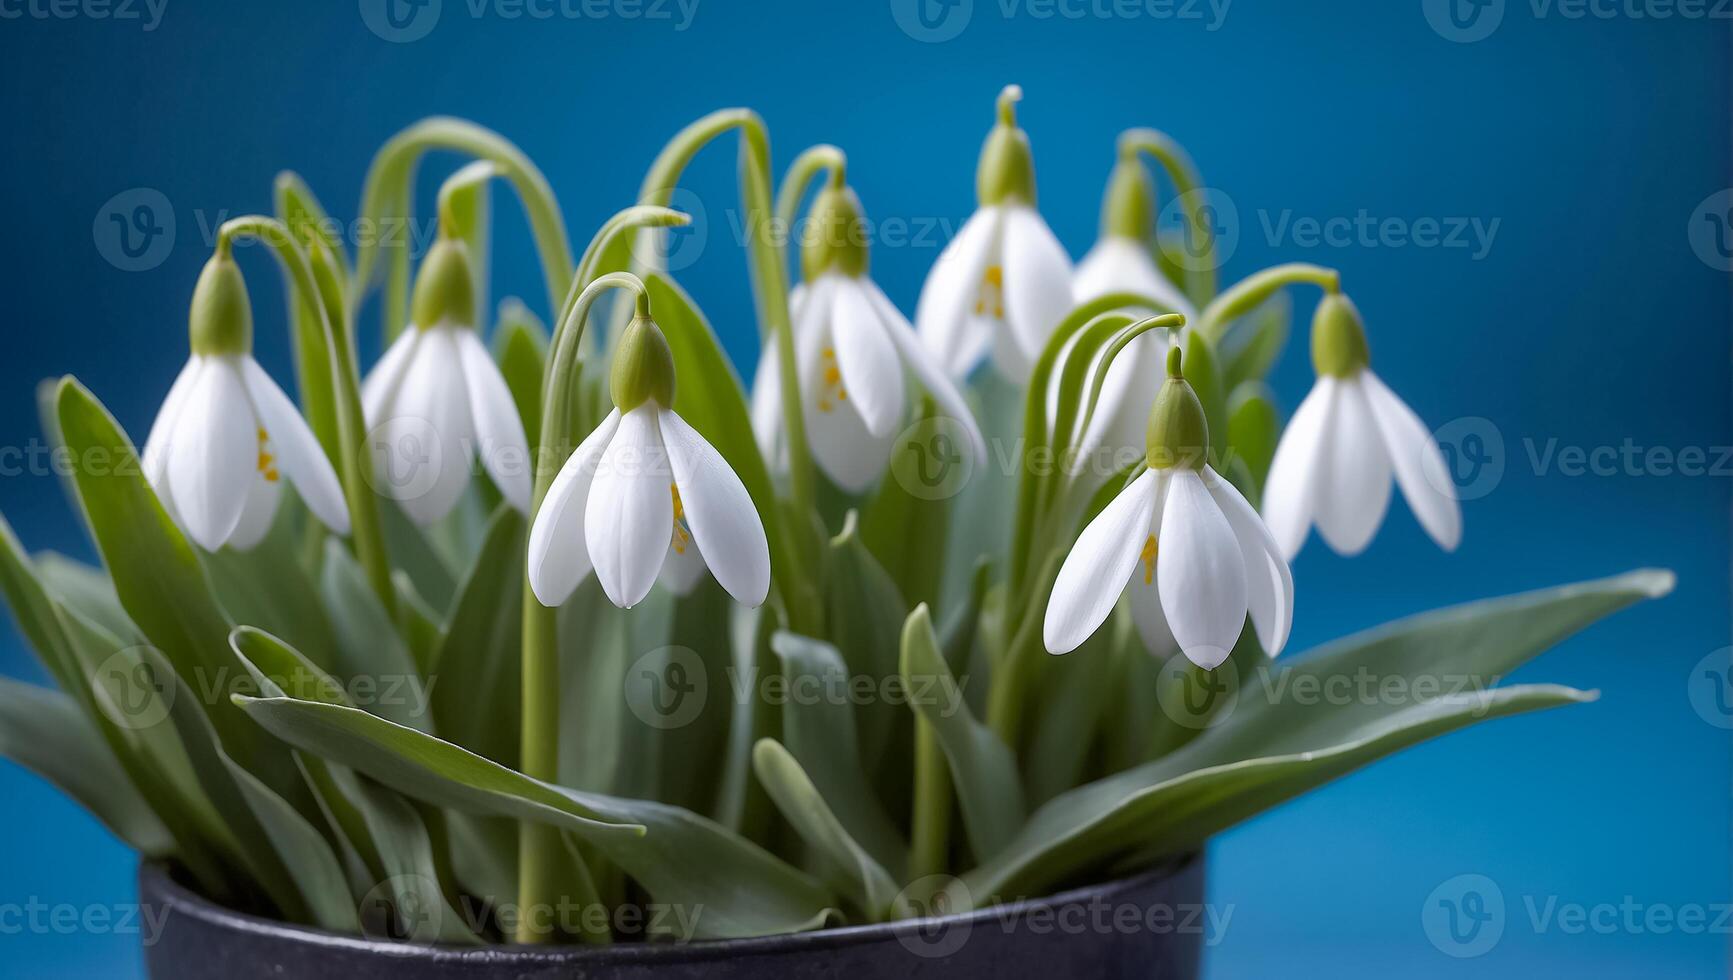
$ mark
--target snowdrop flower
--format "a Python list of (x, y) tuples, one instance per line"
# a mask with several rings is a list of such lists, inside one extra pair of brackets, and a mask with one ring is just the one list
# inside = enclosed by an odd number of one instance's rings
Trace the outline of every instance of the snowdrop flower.
[(1077, 648), (1105, 622), (1122, 594), (1127, 596), (1138, 631), (1151, 653), (1160, 654), (1177, 647), (1198, 666), (1212, 670), (1225, 660), (1241, 635), (1248, 612), (1261, 645), (1273, 657), (1286, 644), (1293, 616), (1293, 585), (1289, 568), (1258, 515), (1236, 489), (1206, 464), (1208, 433), (1203, 407), (1181, 374), (1178, 348), (1168, 355), (1168, 377), (1148, 420), (1147, 467), (1084, 530), (1058, 573), (1044, 619), (1044, 641), (1049, 652), (1061, 655)]
[(421, 526), (432, 525), (446, 516), (463, 496), (471, 477), (471, 458), (477, 454), (503, 497), (522, 513), (529, 511), (531, 490), (529, 453), (524, 429), (508, 386), (474, 329), (474, 285), (464, 243), (442, 235), (430, 250), (417, 278), (411, 312), (412, 325), (391, 345), (362, 386), (363, 410), (377, 454), (375, 484)]
[[(1138, 312), (1178, 312), (1190, 323), (1199, 322), (1196, 307), (1159, 269), (1151, 249), (1155, 227), (1155, 189), (1132, 144), (1123, 144), (1104, 198), (1099, 241), (1079, 265), (1072, 286), (1078, 304), (1116, 293), (1133, 293), (1159, 302), (1161, 309)], [(1136, 445), (1160, 387), (1161, 368), (1171, 341), (1168, 331), (1150, 331), (1137, 338), (1110, 364), (1091, 423), (1079, 446), (1086, 452), (1101, 446), (1116, 448)]]
[(990, 348), (996, 368), (1012, 381), (1025, 381), (1053, 331), (1073, 306), (1070, 258), (1035, 208), (1034, 168), (1027, 134), (1016, 125), (1014, 106), (1022, 91), (1009, 85), (998, 98), (999, 120), (984, 144), (977, 173), (978, 209), (941, 253), (924, 285), (917, 307), (916, 324), (922, 340), (954, 378), (966, 378)]
[(1426, 424), (1369, 369), (1369, 355), (1360, 314), (1346, 295), (1327, 294), (1314, 317), (1312, 343), (1317, 383), (1293, 415), (1276, 449), (1264, 494), (1263, 516), (1285, 555), (1297, 555), (1313, 523), (1332, 550), (1344, 555), (1358, 554), (1370, 543), (1389, 506), (1393, 476), (1423, 528), (1447, 552), (1461, 542), (1461, 513), (1440, 448)]
[[(859, 493), (869, 488), (887, 467), (895, 438), (903, 426), (907, 399), (905, 376), (910, 375), (945, 415), (958, 421), (965, 429), (978, 464), (986, 462), (985, 440), (958, 389), (917, 339), (911, 325), (867, 274), (868, 256), (859, 200), (835, 171), (832, 185), (821, 191), (813, 205), (812, 235), (802, 246), (803, 283), (792, 299), (796, 354), (806, 430), (814, 460), (831, 481), (846, 492)], [(752, 421), (760, 448), (769, 461), (784, 458), (780, 362), (775, 345), (765, 346), (753, 384)]]
[(225, 248), (206, 264), (195, 288), (191, 313), (191, 358), (174, 383), (148, 435), (143, 458), (144, 473), (167, 513), (203, 549), (214, 552), (225, 546), (248, 551), (262, 540), (274, 520), (286, 476), (315, 516), (335, 533), (348, 534), (350, 526), (343, 490), (328, 458), (292, 402), (253, 358), (251, 306), (241, 273)]
[(528, 577), (535, 596), (547, 607), (562, 605), (593, 570), (610, 602), (627, 609), (641, 602), (659, 579), (676, 593), (689, 592), (706, 567), (737, 601), (756, 608), (767, 598), (770, 576), (768, 542), (758, 513), (742, 482), (719, 453), (672, 409), (674, 385), (673, 357), (665, 338), (653, 320), (636, 315), (621, 334), (610, 379), (615, 410), (582, 442), (554, 479), (535, 517), (528, 545)]

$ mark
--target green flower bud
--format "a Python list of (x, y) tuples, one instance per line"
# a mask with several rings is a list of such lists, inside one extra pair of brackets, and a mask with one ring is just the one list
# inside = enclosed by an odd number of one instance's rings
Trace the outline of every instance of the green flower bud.
[(1146, 433), (1146, 462), (1151, 469), (1166, 469), (1181, 466), (1201, 471), (1208, 460), (1209, 432), (1204, 408), (1196, 393), (1185, 380), (1181, 368), (1181, 352), (1178, 346), (1170, 347), (1167, 360), (1167, 378), (1154, 403), (1149, 418)]
[(1028, 136), (1016, 123), (1015, 105), (1022, 95), (1019, 86), (1009, 85), (1003, 90), (997, 102), (998, 121), (987, 137), (980, 156), (977, 174), (977, 197), (981, 207), (1010, 203), (1033, 205), (1035, 201), (1034, 166)]
[(1101, 218), (1101, 236), (1127, 238), (1141, 242), (1150, 242), (1154, 232), (1156, 192), (1153, 181), (1134, 152), (1122, 152), (1110, 176), (1104, 197)]
[(853, 189), (845, 185), (832, 185), (821, 190), (815, 199), (811, 212), (812, 223), (801, 249), (802, 276), (808, 283), (832, 268), (848, 276), (861, 276), (867, 271), (869, 256), (866, 228), (860, 203)]
[(253, 326), (249, 295), (242, 275), (225, 242), (204, 266), (195, 286), (189, 314), (190, 347), (193, 353), (200, 356), (249, 354), (253, 348)]
[(673, 407), (675, 372), (672, 352), (658, 325), (640, 311), (629, 323), (621, 335), (615, 352), (610, 378), (613, 401), (620, 412), (628, 412), (650, 399), (663, 408)]
[(1333, 292), (1327, 294), (1317, 308), (1312, 325), (1312, 351), (1315, 370), (1319, 376), (1349, 377), (1357, 373), (1369, 364), (1369, 353), (1361, 317), (1354, 303), (1345, 295)]
[(442, 323), (473, 326), (476, 307), (474, 280), (466, 247), (462, 241), (441, 234), (424, 259), (415, 282), (411, 308), (411, 322), (422, 329), (429, 329)]

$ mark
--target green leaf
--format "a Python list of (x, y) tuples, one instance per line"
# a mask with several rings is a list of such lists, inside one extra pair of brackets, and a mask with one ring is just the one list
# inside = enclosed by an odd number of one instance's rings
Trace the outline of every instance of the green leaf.
[(398, 723), (429, 731), (429, 696), (410, 649), (366, 583), (365, 573), (338, 541), (328, 540), (320, 588), (336, 630), (338, 643), (337, 668), (331, 672), (344, 682), (353, 701)]
[(423, 677), (431, 677), (433, 664), (444, 632), (443, 617), (422, 598), (409, 576), (401, 571), (393, 571), (392, 580), (398, 603), (398, 614), (401, 632), (416, 666)]
[(447, 628), (434, 655), (429, 691), (434, 728), (447, 740), (508, 767), (516, 767), (519, 752), (523, 569), (525, 520), (507, 504), (497, 510), (489, 526), (480, 555), (461, 588)]
[(1256, 488), (1261, 488), (1266, 480), (1281, 433), (1281, 421), (1275, 407), (1273, 393), (1260, 382), (1245, 382), (1233, 390), (1228, 407), (1228, 437), (1234, 457), (1244, 462), (1255, 482)]
[(328, 665), (336, 663), (336, 638), (318, 589), (296, 558), (294, 536), (280, 523), (254, 551), (240, 552), (228, 548), (202, 557), (214, 590), (231, 620), (257, 626), (285, 638), (317, 663)]
[(456, 594), (456, 573), (434, 547), (422, 530), (403, 511), (395, 502), (380, 497), (379, 504), (382, 531), (393, 566), (409, 576), (418, 594), (434, 609), (448, 609)]
[(820, 858), (825, 871), (824, 880), (853, 903), (873, 923), (898, 916), (898, 886), (887, 872), (850, 834), (799, 763), (780, 743), (767, 739), (756, 744), (753, 754), (754, 771), (783, 816)]
[[(1217, 711), (1210, 729), (1168, 756), (1061, 795), (1039, 809), (1004, 852), (964, 878), (973, 897), (1033, 894), (1112, 861), (1180, 853), (1228, 826), (1402, 748), (1489, 717), (1591, 700), (1593, 696), (1555, 686), (1484, 690), (1522, 663), (1590, 623), (1640, 599), (1664, 594), (1673, 585), (1670, 573), (1637, 572), (1625, 576), (1466, 605), (1409, 619), (1342, 641), (1275, 670), (1242, 672), (1230, 710)], [(1358, 677), (1364, 671), (1378, 690), (1383, 678), (1403, 678), (1414, 697), (1405, 705), (1380, 696), (1345, 705), (1294, 695), (1295, 685)], [(1416, 681), (1429, 677), (1443, 696), (1425, 697)], [(1451, 693), (1453, 680), (1475, 693)]]
[[(861, 541), (855, 512), (849, 511), (840, 533), (828, 543), (826, 568), (827, 632), (852, 678), (869, 678), (883, 691), (885, 680), (898, 677), (898, 648), (901, 625), (908, 612), (901, 592)], [(857, 704), (854, 714), (859, 736), (861, 765), (870, 773), (877, 773), (887, 765), (901, 775), (905, 784), (911, 730), (907, 714), (887, 697), (874, 697)]]
[(1015, 757), (993, 731), (973, 718), (959, 686), (939, 650), (927, 607), (919, 606), (910, 614), (904, 628), (901, 646), (901, 672), (912, 709), (931, 725), (948, 762), (969, 841), (978, 858), (996, 854), (1009, 842), (1026, 815)]
[[(814, 780), (819, 792), (839, 816), (852, 838), (860, 842), (881, 866), (900, 876), (907, 862), (907, 845), (878, 799), (862, 762), (853, 703), (859, 695), (840, 653), (829, 644), (783, 631), (772, 639), (772, 648), (781, 660), (787, 696), (782, 711), (782, 742)], [(866, 695), (873, 700), (890, 700), (882, 682)]]
[(517, 297), (509, 297), (501, 302), (492, 342), (493, 353), (525, 428), (528, 446), (539, 446), (542, 403), (543, 378), (549, 338), (547, 329)]
[[(894, 473), (881, 481), (879, 488), (862, 515), (862, 540), (900, 592), (905, 610), (908, 604), (926, 602), (938, 609), (945, 565), (945, 546), (950, 527), (952, 498), (926, 499), (911, 494)], [(916, 426), (931, 426), (940, 413), (932, 398), (923, 398)], [(923, 446), (893, 446), (893, 452), (924, 452)], [(901, 613), (893, 622), (901, 622)]]
[(360, 921), (342, 869), (328, 842), (312, 824), (264, 783), (226, 756), (222, 756), (222, 761), (250, 807), (271, 847), (282, 856), (282, 863), (306, 901), (309, 922), (327, 930), (351, 933), (360, 932)]
[(122, 607), (113, 585), (104, 571), (56, 552), (45, 551), (37, 554), (33, 562), (36, 575), (45, 589), (64, 606), (74, 610), (117, 637), (134, 637), (140, 634)]
[(360, 778), (341, 766), (329, 769), (335, 786), (363, 817), (372, 840), (377, 844), (383, 867), (383, 877), (364, 895), (363, 906), (373, 902), (388, 904), (397, 921), (394, 936), (411, 942), (474, 945), (482, 942), (467, 923), (460, 904), (448, 896), (435, 857), (434, 846), (427, 827), (415, 807), (396, 794)]
[(1292, 300), (1287, 292), (1278, 292), (1236, 324), (1228, 325), (1221, 344), (1223, 382), (1230, 391), (1245, 382), (1260, 381), (1266, 377), (1280, 356), (1288, 338), (1292, 313)]
[(452, 809), (549, 823), (572, 833), (595, 847), (639, 881), (657, 903), (704, 909), (698, 927), (701, 938), (735, 938), (801, 931), (823, 926), (834, 903), (827, 889), (773, 856), (693, 813), (665, 805), (586, 793), (531, 779), (431, 736), (354, 709), (284, 698), (258, 699), (239, 697), (236, 702), (265, 728), (296, 747), (347, 765), (406, 795)]
[(1114, 648), (1136, 632), (1126, 616), (1115, 615), (1080, 647), (1064, 657), (1044, 657), (1039, 664), (1039, 691), (1034, 723), (1027, 738), (1022, 766), (1024, 788), (1030, 805), (1036, 806), (1081, 783), (1103, 719), (1102, 706), (1111, 699), (1115, 679), (1112, 672), (1103, 668)]
[(160, 857), (174, 851), (173, 839), (125, 774), (91, 724), (69, 696), (0, 677), (0, 754), (46, 779), (96, 816), (114, 835), (148, 857)]

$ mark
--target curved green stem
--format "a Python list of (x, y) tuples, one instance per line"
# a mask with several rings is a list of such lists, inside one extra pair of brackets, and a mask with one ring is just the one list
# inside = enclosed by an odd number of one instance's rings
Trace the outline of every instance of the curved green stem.
[(362, 444), (365, 432), (354, 353), (346, 330), (339, 331), (322, 300), (309, 262), (287, 226), (273, 218), (254, 214), (229, 220), (218, 229), (217, 250), (226, 253), (237, 239), (258, 240), (269, 247), (289, 278), (293, 292), (305, 308), (317, 316), (325, 344), (332, 377), (340, 451), (337, 461), (351, 520), (353, 544), (357, 558), (382, 606), (395, 618), (398, 604), (375, 497), (362, 470), (367, 461)]
[(1251, 312), (1282, 288), (1292, 285), (1310, 284), (1318, 286), (1328, 294), (1340, 291), (1340, 275), (1337, 270), (1305, 263), (1290, 263), (1269, 268), (1246, 278), (1218, 296), (1202, 311), (1197, 329), (1212, 343), (1218, 343), (1227, 325)]
[[(371, 222), (375, 233), (364, 237), (357, 254), (354, 307), (371, 284), (381, 257), (385, 226), (392, 219), (408, 220), (411, 181), (419, 158), (430, 150), (441, 149), (464, 153), (496, 165), (499, 175), (511, 183), (525, 209), (542, 265), (552, 310), (560, 308), (574, 269), (565, 226), (552, 190), (545, 176), (519, 148), (493, 131), (469, 122), (449, 117), (431, 117), (410, 126), (389, 140), (377, 153), (366, 177), (361, 208), (363, 220)], [(391, 244), (393, 268), (387, 296), (388, 317), (394, 309), (399, 319), (387, 321), (388, 334), (402, 328), (401, 315), (407, 304), (408, 281), (398, 273), (400, 263), (406, 263), (409, 242), (397, 235)]]
[[(587, 284), (556, 327), (544, 376), (540, 438), (533, 455), (534, 485), (531, 511), (532, 523), (573, 443), (572, 408), (581, 369), (580, 347), (587, 320), (595, 301), (611, 288), (634, 290), (639, 311), (648, 315), (648, 300), (641, 281), (628, 273), (612, 273)], [(554, 783), (559, 777), (560, 689), (557, 610), (543, 606), (528, 585), (526, 565), (522, 612), (522, 641), (520, 762), (523, 774)], [(568, 897), (559, 894), (564, 846), (558, 828), (526, 821), (519, 826), (519, 893), (520, 909), (550, 908)], [(515, 939), (526, 944), (552, 941), (554, 937), (532, 925), (532, 917), (524, 916)]]
[(442, 232), (466, 244), (476, 306), (473, 323), (478, 326), (484, 326), (488, 300), (491, 269), (490, 254), (490, 206), (487, 184), (501, 173), (493, 161), (477, 160), (452, 173), (442, 184), (437, 197), (437, 215)]
[(797, 157), (786, 173), (778, 191), (776, 201), (776, 227), (786, 241), (792, 241), (800, 203), (813, 179), (821, 172), (827, 173), (832, 187), (842, 187), (846, 182), (846, 154), (838, 147), (828, 144), (819, 144), (808, 148)]
[[(740, 171), (750, 269), (764, 337), (776, 346), (781, 384), (783, 422), (789, 458), (790, 493), (800, 520), (817, 511), (816, 484), (801, 404), (793, 330), (788, 307), (788, 271), (785, 240), (775, 233), (768, 137), (762, 119), (749, 109), (723, 109), (705, 116), (684, 128), (658, 154), (641, 186), (639, 204), (666, 206), (687, 165), (705, 145), (735, 129), (740, 132)], [(791, 628), (816, 636), (818, 612), (806, 602), (788, 602)], [(815, 570), (797, 569), (796, 579), (816, 574)], [(772, 518), (786, 522), (788, 518), (779, 513)], [(795, 529), (784, 528), (791, 541)]]
[(596, 278), (596, 271), (603, 259), (623, 236), (643, 228), (684, 226), (690, 223), (690, 216), (670, 208), (653, 205), (636, 205), (619, 211), (608, 219), (595, 234), (579, 261), (570, 289), (555, 321), (556, 325), (564, 321), (571, 311), (584, 287)]
[(1195, 297), (1212, 297), (1216, 296), (1218, 260), (1216, 256), (1214, 230), (1207, 227), (1203, 212), (1202, 181), (1194, 162), (1180, 144), (1167, 134), (1154, 129), (1136, 128), (1123, 132), (1118, 140), (1121, 154), (1141, 152), (1148, 155), (1160, 165), (1175, 187), (1177, 201), (1189, 201), (1190, 206), (1184, 208), (1191, 231), (1196, 240), (1209, 242), (1209, 248), (1205, 257), (1187, 267), (1188, 293)]

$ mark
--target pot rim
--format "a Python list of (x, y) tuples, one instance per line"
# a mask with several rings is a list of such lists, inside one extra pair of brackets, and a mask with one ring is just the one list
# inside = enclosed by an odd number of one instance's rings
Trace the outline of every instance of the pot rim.
[(484, 958), (501, 963), (581, 962), (596, 965), (656, 963), (661, 964), (744, 956), (820, 952), (903, 938), (942, 924), (947, 928), (983, 925), (1020, 916), (1032, 910), (1088, 902), (1139, 889), (1156, 881), (1202, 875), (1203, 854), (1200, 850), (1133, 875), (1036, 898), (1028, 898), (947, 916), (927, 917), (750, 938), (664, 943), (627, 943), (593, 946), (571, 945), (530, 946), (505, 944), (473, 947), (385, 941), (284, 922), (226, 908), (177, 881), (168, 863), (151, 859), (140, 862), (141, 902), (159, 901), (172, 914), (189, 916), (210, 926), (267, 940), (289, 941), (327, 948), (338, 948), (395, 958), (435, 962)]

